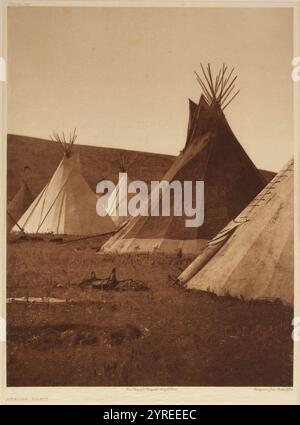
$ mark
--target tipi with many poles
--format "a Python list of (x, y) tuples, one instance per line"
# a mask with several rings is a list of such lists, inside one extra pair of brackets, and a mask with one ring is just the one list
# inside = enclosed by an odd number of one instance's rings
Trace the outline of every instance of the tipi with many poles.
[(203, 77), (197, 74), (197, 78), (203, 92), (198, 104), (190, 103), (190, 116), (186, 143), (184, 148), (166, 174), (163, 179), (169, 182), (176, 180), (182, 181), (204, 181), (204, 224), (200, 227), (189, 228), (185, 227), (186, 216), (175, 216), (174, 209), (170, 216), (149, 217), (141, 216), (132, 218), (124, 228), (110, 239), (103, 247), (102, 251), (123, 253), (132, 252), (175, 252), (179, 250), (188, 254), (197, 254), (205, 245), (207, 240), (212, 237), (234, 217), (262, 190), (266, 183), (264, 179), (235, 137), (227, 121), (223, 112), (238, 93), (235, 89), (235, 83), (237, 76), (233, 76), (233, 68), (229, 73), (225, 64), (213, 80), (210, 64), (206, 69), (201, 65)]
[(96, 206), (97, 196), (91, 189), (81, 174), (79, 156), (78, 154), (73, 153), (72, 148), (76, 139), (75, 129), (67, 142), (64, 133), (62, 137), (55, 133), (53, 141), (57, 141), (62, 148), (64, 156), (48, 184), (44, 188), (13, 228), (12, 231), (17, 233), (21, 229), (26, 233), (32, 234), (39, 233), (48, 234), (46, 233), (72, 235), (95, 235), (109, 232), (114, 230), (115, 226), (113, 222), (109, 216), (103, 217), (99, 217), (96, 212)]
[(294, 163), (292, 159), (282, 170), (246, 208), (242, 213), (233, 220), (209, 242), (208, 246), (190, 266), (179, 276), (178, 281), (187, 288), (213, 292), (219, 295), (228, 295), (250, 299), (266, 299), (270, 300), (279, 299), (288, 304), (293, 304), (294, 282), (294, 254), (293, 241), (294, 237), (293, 202), (293, 178)]

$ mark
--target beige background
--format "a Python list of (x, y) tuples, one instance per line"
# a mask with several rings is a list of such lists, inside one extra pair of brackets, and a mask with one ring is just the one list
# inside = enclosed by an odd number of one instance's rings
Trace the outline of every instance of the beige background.
[(201, 62), (211, 62), (216, 70), (223, 63), (236, 67), (241, 93), (225, 111), (233, 131), (257, 166), (276, 171), (293, 155), (293, 85), (290, 77), (293, 52), (293, 12), (291, 8), (115, 8), (11, 7), (8, 11), (8, 132), (47, 139), (52, 131), (78, 129), (79, 143), (85, 144), (143, 150), (177, 155), (184, 145), (188, 116), (188, 98), (198, 101), (201, 91), (194, 75)]

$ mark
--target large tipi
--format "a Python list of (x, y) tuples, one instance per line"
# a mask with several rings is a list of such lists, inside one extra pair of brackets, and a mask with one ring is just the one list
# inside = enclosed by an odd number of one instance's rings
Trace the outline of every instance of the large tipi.
[(30, 205), (33, 202), (34, 198), (30, 190), (27, 182), (25, 178), (23, 178), (20, 187), (18, 191), (13, 198), (9, 203), (7, 209), (7, 230), (10, 231)]
[(72, 148), (76, 138), (75, 131), (67, 143), (64, 136), (61, 138), (55, 133), (55, 141), (62, 145), (64, 156), (48, 184), (43, 189), (18, 222), (12, 229), (13, 232), (23, 231), (30, 234), (39, 233), (45, 233), (73, 235), (93, 235), (100, 234), (112, 231), (116, 227), (109, 216), (99, 217), (96, 212), (96, 206), (97, 196), (93, 192), (81, 174), (79, 156), (78, 154), (73, 153)]
[(185, 227), (186, 216), (175, 216), (173, 212), (170, 216), (148, 217), (141, 216), (132, 218), (124, 228), (110, 239), (101, 249), (106, 252), (149, 252), (153, 251), (172, 252), (181, 251), (188, 254), (197, 254), (205, 245), (207, 240), (214, 236), (227, 222), (238, 214), (262, 189), (266, 184), (265, 180), (245, 152), (231, 130), (223, 112), (228, 105), (239, 92), (234, 92), (236, 76), (233, 78), (233, 70), (229, 73), (224, 65), (214, 81), (209, 64), (206, 70), (202, 66), (203, 79), (197, 74), (198, 80), (202, 88), (203, 93), (198, 104), (190, 101), (190, 116), (185, 147), (166, 174), (163, 179), (169, 182), (176, 180), (182, 181), (204, 181), (205, 188), (204, 193), (204, 224), (200, 227), (189, 228)]
[(293, 304), (294, 261), (293, 251), (293, 161), (292, 159), (283, 169), (249, 205), (241, 214), (232, 221), (210, 241), (207, 247), (193, 263), (177, 279), (187, 288), (213, 292), (219, 295), (230, 295), (247, 299), (279, 299), (288, 304)]

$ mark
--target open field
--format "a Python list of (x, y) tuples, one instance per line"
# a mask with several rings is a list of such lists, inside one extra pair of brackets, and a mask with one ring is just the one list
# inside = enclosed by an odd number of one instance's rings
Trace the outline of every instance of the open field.
[[(293, 349), (291, 335), (292, 310), (280, 304), (272, 304), (265, 301), (245, 302), (227, 297), (221, 298), (201, 292), (186, 291), (172, 285), (173, 280), (193, 259), (180, 256), (154, 255), (130, 255), (116, 256), (104, 255), (97, 252), (104, 240), (98, 237), (70, 243), (70, 238), (38, 237), (34, 240), (23, 240), (10, 235), (7, 256), (7, 297), (50, 297), (68, 300), (62, 303), (11, 303), (7, 305), (8, 338), (7, 351), (7, 381), (9, 386), (206, 386), (292, 386)], [(12, 135), (8, 139), (8, 200), (18, 191), (24, 165), (31, 168), (29, 185), (34, 195), (38, 194), (51, 177), (61, 158), (61, 149), (52, 142)], [(116, 181), (118, 173), (118, 160), (121, 150), (77, 145), (74, 149), (80, 152), (83, 175), (92, 189), (102, 177)], [(132, 163), (129, 172), (130, 179), (161, 179), (175, 157), (137, 152), (125, 151)], [(148, 290), (125, 289), (103, 290), (79, 287), (80, 282), (95, 272), (98, 278), (107, 277), (115, 266), (118, 280), (131, 279), (142, 281)], [(269, 181), (274, 173), (264, 172)]]
[[(176, 276), (191, 260), (187, 258), (156, 255), (121, 256), (115, 257), (96, 253), (102, 241), (95, 239), (67, 244), (53, 242), (46, 240), (8, 242), (8, 270), (7, 297), (31, 296), (65, 298), (69, 302), (58, 304), (8, 304), (8, 332), (7, 361), (9, 386), (172, 386), (291, 386), (293, 355), (291, 332), (292, 310), (279, 304), (273, 304), (264, 301), (247, 303), (233, 298), (220, 298), (201, 292), (185, 291), (172, 285), (168, 275)], [(90, 288), (81, 289), (78, 284), (93, 271), (101, 278), (109, 275), (114, 265), (117, 270), (117, 278), (121, 280), (129, 278), (141, 280), (147, 285), (148, 290), (114, 290), (102, 291)]]

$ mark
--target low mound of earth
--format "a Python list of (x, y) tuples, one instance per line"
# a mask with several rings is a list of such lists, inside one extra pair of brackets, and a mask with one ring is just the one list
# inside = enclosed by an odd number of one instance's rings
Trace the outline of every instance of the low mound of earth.
[[(175, 156), (111, 148), (106, 148), (94, 146), (74, 145), (74, 151), (80, 153), (82, 174), (92, 189), (95, 190), (96, 184), (103, 178), (111, 180), (116, 183), (118, 179), (119, 167), (119, 159), (121, 155), (125, 155), (129, 163), (128, 173), (131, 180), (142, 180), (148, 183), (152, 180), (161, 180), (175, 159)], [(30, 167), (30, 173), (28, 179), (28, 183), (31, 191), (35, 197), (48, 182), (52, 176), (62, 158), (62, 151), (58, 143), (46, 140), (23, 136), (13, 135), (8, 135), (7, 144), (7, 179), (8, 183), (7, 192), (7, 199), (10, 201), (19, 189), (22, 175), (25, 166)], [(262, 170), (261, 171), (267, 182), (273, 178), (274, 173)]]
[[(81, 168), (82, 174), (90, 186), (92, 190), (95, 190), (97, 183), (103, 178), (117, 182), (120, 169), (119, 166), (119, 159), (124, 154), (129, 164), (128, 169), (128, 174), (131, 180), (142, 180), (149, 182), (152, 180), (160, 180), (171, 165), (175, 157), (167, 155), (110, 148), (105, 148), (93, 146), (88, 146), (76, 144), (72, 149), (80, 154)], [(30, 167), (30, 172), (28, 178), (28, 184), (34, 196), (36, 196), (48, 182), (52, 176), (62, 158), (62, 151), (60, 145), (51, 141), (29, 137), (13, 135), (8, 135), (7, 144), (7, 161), (8, 201), (12, 198), (19, 189), (21, 177), (25, 166)]]

